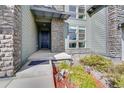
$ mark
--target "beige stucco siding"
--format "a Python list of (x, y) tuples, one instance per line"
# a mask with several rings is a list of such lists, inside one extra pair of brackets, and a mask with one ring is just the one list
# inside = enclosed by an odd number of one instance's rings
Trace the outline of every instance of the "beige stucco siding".
[(37, 47), (37, 31), (36, 26), (33, 15), (32, 14), (30, 10), (30, 6), (22, 6), (22, 61), (24, 62), (27, 58), (29, 56), (35, 51), (36, 51)]

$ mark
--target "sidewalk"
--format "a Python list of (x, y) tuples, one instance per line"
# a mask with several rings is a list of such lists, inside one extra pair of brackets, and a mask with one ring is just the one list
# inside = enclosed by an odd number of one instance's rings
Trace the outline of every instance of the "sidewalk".
[(20, 72), (17, 72), (16, 77), (6, 78), (0, 78), (0, 87), (7, 88), (52, 88), (56, 87), (54, 85), (52, 65), (50, 63), (48, 64), (44, 64), (32, 66), (33, 67), (27, 67), (26, 69), (26, 65), (22, 68)]

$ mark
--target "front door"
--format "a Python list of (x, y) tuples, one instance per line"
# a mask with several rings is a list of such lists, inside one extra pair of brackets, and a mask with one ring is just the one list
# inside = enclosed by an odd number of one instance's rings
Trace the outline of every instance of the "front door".
[(41, 48), (48, 49), (50, 49), (50, 32), (46, 31), (41, 31), (41, 36), (40, 40), (41, 38), (40, 43), (41, 43), (40, 46), (41, 44)]

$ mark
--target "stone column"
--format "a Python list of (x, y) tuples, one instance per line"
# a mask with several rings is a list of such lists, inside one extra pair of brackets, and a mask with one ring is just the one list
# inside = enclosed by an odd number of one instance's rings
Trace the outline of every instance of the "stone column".
[(16, 72), (20, 65), (21, 61), (21, 6), (8, 6), (4, 5), (3, 7), (1, 4), (0, 9), (0, 77), (13, 76), (14, 73)]
[(51, 51), (54, 52), (61, 52), (65, 51), (65, 44), (64, 31), (64, 20), (58, 19), (52, 19), (51, 26), (51, 44), (52, 42), (51, 47)]
[(119, 20), (119, 16), (118, 18), (119, 14), (119, 9), (120, 7), (116, 5), (112, 5), (108, 6), (108, 36), (107, 41), (108, 39), (107, 44), (108, 54), (112, 57), (121, 57), (121, 32), (118, 28)]

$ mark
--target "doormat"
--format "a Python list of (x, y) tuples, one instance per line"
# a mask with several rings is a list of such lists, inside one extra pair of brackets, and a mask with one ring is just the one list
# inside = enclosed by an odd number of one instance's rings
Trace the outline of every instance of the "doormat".
[(30, 66), (42, 64), (49, 64), (49, 60), (40, 60), (36, 61), (32, 61), (27, 65)]

